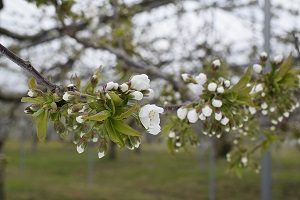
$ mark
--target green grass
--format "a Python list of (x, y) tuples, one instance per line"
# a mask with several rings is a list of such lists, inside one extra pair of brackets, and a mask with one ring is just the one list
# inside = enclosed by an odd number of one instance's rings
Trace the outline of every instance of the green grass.
[[(30, 144), (26, 142), (24, 157), (20, 160), (20, 141), (9, 141), (6, 146), (6, 154), (8, 162), (6, 173), (6, 189), (8, 199), (27, 200), (35, 199), (40, 200), (76, 199), (89, 200), (151, 200), (208, 199), (208, 172), (207, 157), (199, 160), (197, 152), (181, 153), (175, 156), (170, 155), (164, 147), (155, 145), (147, 145), (143, 147), (141, 155), (125, 150), (120, 152), (118, 160), (112, 161), (97, 158), (95, 149), (91, 148), (83, 154), (77, 155), (74, 145), (56, 142), (40, 144), (35, 152), (30, 151)], [(280, 199), (291, 200), (300, 198), (300, 165), (299, 152), (291, 149), (274, 153), (272, 173), (273, 177), (273, 199)], [(229, 200), (240, 199), (251, 200), (260, 198), (260, 182), (259, 175), (246, 171), (241, 179), (226, 173), (226, 161), (218, 160), (216, 164), (216, 199)], [(93, 157), (94, 164), (93, 177), (93, 182), (89, 184), (87, 180), (87, 162), (89, 155)]]

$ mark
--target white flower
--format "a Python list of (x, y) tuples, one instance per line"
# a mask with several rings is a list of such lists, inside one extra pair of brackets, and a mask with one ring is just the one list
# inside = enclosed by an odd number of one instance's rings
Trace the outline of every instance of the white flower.
[(157, 135), (160, 131), (161, 130), (160, 125), (160, 119), (159, 114), (163, 113), (164, 111), (164, 109), (155, 105), (151, 104), (147, 104), (140, 109), (139, 116), (140, 120), (143, 125), (147, 130), (150, 134)]
[(271, 112), (273, 112), (277, 109), (275, 107), (271, 107), (269, 110)]
[(29, 90), (27, 94), (29, 97), (34, 97), (35, 96), (35, 92), (33, 90)]
[(138, 100), (142, 100), (143, 96), (143, 93), (142, 93), (139, 91), (135, 91), (129, 94), (133, 95), (132, 96), (132, 99), (140, 101)]
[(271, 126), (270, 129), (271, 131), (275, 131), (276, 129), (276, 127), (275, 126)]
[(177, 110), (177, 114), (178, 118), (182, 120), (185, 119), (188, 112), (188, 109), (183, 107), (181, 107)]
[(226, 132), (229, 132), (230, 130), (229, 126), (228, 128), (227, 126), (225, 129)]
[(254, 90), (256, 93), (262, 91), (263, 89), (263, 85), (261, 84), (257, 84), (254, 89)]
[(202, 108), (202, 112), (205, 117), (210, 117), (212, 113), (212, 109), (207, 105)]
[(137, 140), (135, 144), (134, 145), (135, 148), (139, 148), (140, 144), (141, 144), (140, 140)]
[(92, 142), (96, 143), (97, 141), (98, 143), (98, 138), (97, 137), (93, 137), (92, 140)]
[(70, 108), (69, 107), (67, 111), (68, 115), (72, 114), (72, 109)]
[(207, 81), (207, 77), (206, 74), (202, 73), (199, 74), (199, 75), (195, 77), (196, 82), (201, 85), (202, 85)]
[(241, 163), (245, 166), (246, 166), (248, 162), (248, 158), (244, 156), (244, 157), (241, 158)]
[(261, 105), (262, 110), (263, 109), (267, 109), (268, 108), (268, 104), (265, 102), (264, 101)]
[(264, 115), (267, 115), (268, 113), (268, 111), (267, 110), (263, 110), (260, 112)]
[(202, 112), (199, 116), (199, 119), (203, 121), (207, 119), (206, 118)]
[(220, 67), (221, 63), (219, 59), (215, 60), (211, 63), (216, 67)]
[(263, 97), (265, 97), (266, 94), (264, 93), (266, 92), (262, 92), (261, 95)]
[(176, 147), (181, 147), (181, 143), (179, 142), (177, 142), (175, 143)]
[(107, 99), (111, 99), (110, 95), (107, 93), (105, 95)]
[(84, 121), (83, 116), (78, 116), (77, 115), (76, 120), (78, 123), (83, 123)]
[(189, 74), (185, 73), (183, 74), (181, 74), (181, 76), (183, 80), (183, 81), (187, 81), (189, 77)]
[(85, 150), (83, 145), (77, 145), (77, 152), (80, 154), (84, 152), (84, 150)]
[(274, 57), (274, 62), (277, 64), (281, 63), (283, 59), (283, 56), (282, 55), (278, 55)]
[(129, 87), (128, 88), (128, 84), (124, 83), (120, 85), (120, 89), (123, 93), (124, 92), (128, 91)]
[(63, 100), (68, 101), (70, 100), (70, 97), (74, 96), (68, 93), (70, 92), (65, 92), (63, 96)]
[(288, 118), (290, 114), (288, 113), (290, 112), (284, 112), (283, 115), (284, 117)]
[(217, 99), (213, 99), (212, 101), (212, 105), (217, 108), (221, 107), (222, 105), (222, 101)]
[(223, 86), (219, 86), (217, 89), (217, 92), (220, 93), (224, 93), (224, 87)]
[(146, 90), (150, 88), (150, 81), (147, 75), (146, 74), (142, 74), (140, 75), (136, 75), (132, 77), (130, 81), (131, 83), (131, 88), (136, 90), (139, 91)]
[(230, 87), (231, 83), (230, 84), (230, 80), (224, 80), (224, 85), (226, 88)]
[(187, 118), (190, 123), (194, 123), (197, 122), (198, 118), (198, 113), (197, 115), (196, 109), (193, 109), (189, 111), (187, 115)]
[(175, 132), (174, 131), (170, 131), (168, 135), (169, 138), (175, 138)]
[(215, 115), (214, 115), (216, 120), (219, 121), (222, 119), (222, 113), (220, 112), (217, 113), (216, 111)]
[(212, 82), (208, 84), (208, 90), (212, 92), (215, 91), (216, 91), (217, 87), (217, 84), (213, 82)]
[(279, 122), (275, 120), (271, 120), (271, 123), (275, 125), (279, 124), (277, 123)]
[(99, 159), (105, 156), (105, 152), (98, 151), (100, 152), (98, 152), (98, 157)]
[(229, 121), (229, 119), (228, 118), (224, 116), (221, 121), (222, 126), (223, 125), (227, 125)]
[(260, 57), (265, 58), (267, 58), (268, 54), (266, 52), (262, 52), (260, 55)]
[(228, 153), (227, 152), (226, 157), (227, 162), (231, 162), (231, 155), (232, 154)]
[(253, 70), (257, 73), (261, 73), (262, 70), (262, 66), (259, 64), (254, 64), (253, 66)]
[(112, 82), (108, 82), (106, 85), (105, 89), (108, 90), (117, 89), (118, 87), (118, 83)]
[(80, 138), (82, 138), (85, 134), (86, 133), (82, 132), (80, 134)]
[(283, 118), (281, 115), (279, 118), (278, 116), (278, 121), (281, 122), (282, 122)]

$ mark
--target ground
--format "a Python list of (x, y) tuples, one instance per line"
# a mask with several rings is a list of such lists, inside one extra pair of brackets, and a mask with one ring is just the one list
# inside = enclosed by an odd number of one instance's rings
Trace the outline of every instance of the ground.
[[(83, 154), (78, 154), (72, 144), (57, 142), (40, 143), (35, 151), (31, 150), (29, 142), (24, 143), (17, 140), (9, 140), (6, 146), (7, 163), (6, 186), (8, 200), (41, 200), (56, 200), (60, 199), (65, 200), (154, 200), (208, 199), (208, 165), (206, 156), (201, 158), (199, 152), (180, 153), (175, 156), (170, 155), (163, 145), (151, 144), (145, 145), (140, 155), (127, 150), (120, 152), (118, 161), (110, 161), (106, 158), (99, 160), (96, 156), (96, 151), (93, 147)], [(272, 174), (273, 187), (272, 191), (273, 199), (295, 200), (300, 198), (300, 165), (299, 152), (295, 149), (284, 149), (273, 153)], [(229, 200), (251, 200), (260, 198), (260, 179), (259, 175), (249, 171), (244, 172), (242, 179), (226, 172), (227, 166), (226, 161), (221, 159), (216, 162), (216, 199)], [(95, 165), (88, 165), (88, 160), (92, 160)], [(88, 174), (88, 168), (93, 168), (92, 173)]]

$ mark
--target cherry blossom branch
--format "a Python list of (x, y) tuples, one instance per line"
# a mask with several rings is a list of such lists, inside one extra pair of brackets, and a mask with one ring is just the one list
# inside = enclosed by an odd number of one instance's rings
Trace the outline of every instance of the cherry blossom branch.
[(22, 59), (15, 54), (11, 51), (5, 47), (0, 43), (0, 53), (2, 54), (16, 64), (26, 71), (28, 72), (35, 77), (38, 82), (42, 84), (46, 87), (52, 90), (59, 89), (59, 86), (56, 85), (52, 83), (47, 79), (40, 74), (31, 64), (29, 61), (26, 61)]

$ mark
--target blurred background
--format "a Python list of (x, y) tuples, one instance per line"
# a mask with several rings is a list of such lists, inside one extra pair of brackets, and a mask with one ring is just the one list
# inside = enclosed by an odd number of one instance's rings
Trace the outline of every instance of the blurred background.
[[(24, 59), (28, 60), (43, 74), (57, 84), (68, 84), (72, 75), (76, 74), (84, 80), (94, 73), (95, 68), (102, 66), (103, 82), (126, 80), (131, 74), (147, 73), (153, 81), (152, 87), (159, 88), (164, 84), (175, 85), (179, 80), (179, 72), (197, 73), (205, 63), (217, 58), (228, 65), (233, 79), (246, 67), (258, 62), (260, 52), (264, 51), (267, 38), (270, 43), (270, 54), (272, 58), (279, 54), (286, 56), (292, 52), (296, 66), (300, 61), (300, 0), (132, 0), (0, 0), (0, 42)], [(0, 199), (56, 199), (193, 199), (259, 199), (261, 195), (260, 175), (250, 171), (244, 170), (241, 177), (228, 173), (228, 165), (221, 150), (210, 146), (207, 138), (203, 137), (199, 147), (173, 155), (168, 152), (163, 136), (153, 138), (145, 135), (140, 151), (120, 150), (111, 145), (109, 156), (100, 160), (96, 156), (96, 149), (91, 146), (84, 154), (78, 155), (71, 140), (62, 140), (54, 133), (50, 123), (46, 143), (38, 143), (32, 121), (23, 111), (25, 105), (20, 103), (20, 98), (26, 94), (28, 75), (17, 66), (1, 56), (0, 65)], [(272, 148), (272, 188), (271, 193), (272, 199), (300, 199), (299, 149), (300, 138), (298, 121), (300, 115), (296, 113), (291, 119), (286, 133), (288, 137), (281, 146)], [(270, 35), (266, 38), (266, 16), (270, 24)], [(159, 92), (155, 95), (159, 101)], [(271, 4), (266, 7), (265, 1)]]

